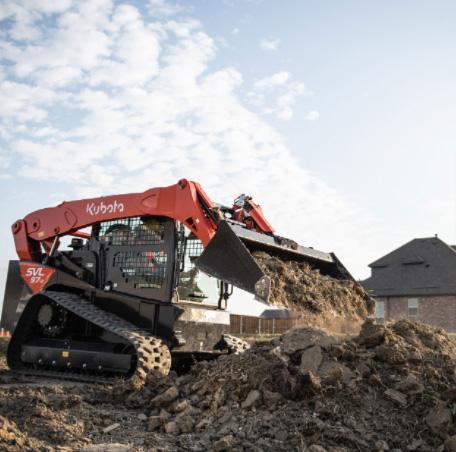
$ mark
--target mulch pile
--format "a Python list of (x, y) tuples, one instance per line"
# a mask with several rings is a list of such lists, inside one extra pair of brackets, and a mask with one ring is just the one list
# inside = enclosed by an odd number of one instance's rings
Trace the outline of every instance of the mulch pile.
[(341, 342), (320, 330), (306, 327), (292, 330), (268, 343), (257, 344), (241, 355), (227, 355), (213, 361), (197, 363), (187, 374), (179, 376), (173, 373), (167, 377), (152, 374), (142, 389), (134, 390), (121, 383), (113, 386), (78, 385), (63, 387), (48, 385), (40, 389), (0, 389), (0, 450), (100, 450), (115, 451), (144, 450), (286, 451), (333, 452), (356, 451), (456, 451), (456, 429), (454, 421), (456, 410), (456, 344), (443, 331), (405, 320), (386, 326), (365, 322), (358, 337)]
[(300, 318), (300, 325), (315, 326), (333, 332), (352, 334), (357, 334), (361, 325), (367, 317), (373, 313), (374, 307), (374, 302), (366, 293), (360, 284), (352, 280), (342, 280), (323, 275), (316, 269), (312, 269), (308, 263), (281, 259), (263, 252), (256, 252), (252, 255), (265, 274), (271, 278), (271, 284), (270, 303), (274, 305), (284, 307), (296, 313)]

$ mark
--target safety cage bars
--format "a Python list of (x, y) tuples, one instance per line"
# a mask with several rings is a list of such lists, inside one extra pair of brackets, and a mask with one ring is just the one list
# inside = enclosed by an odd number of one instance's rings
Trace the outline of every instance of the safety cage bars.
[(189, 270), (195, 267), (195, 262), (198, 257), (200, 257), (203, 251), (203, 245), (199, 239), (187, 238), (185, 246), (185, 257), (189, 258), (185, 265), (185, 270)]
[(165, 235), (165, 223), (156, 218), (145, 218), (136, 217), (103, 222), (99, 225), (98, 237), (100, 241), (107, 245), (119, 246), (148, 245), (163, 244)]
[(117, 252), (114, 257), (113, 266), (118, 267), (126, 281), (134, 284), (135, 288), (142, 288), (146, 289), (154, 288), (158, 289), (161, 288), (166, 279), (167, 267), (167, 253), (163, 251), (143, 251), (141, 252), (130, 251), (126, 252)]

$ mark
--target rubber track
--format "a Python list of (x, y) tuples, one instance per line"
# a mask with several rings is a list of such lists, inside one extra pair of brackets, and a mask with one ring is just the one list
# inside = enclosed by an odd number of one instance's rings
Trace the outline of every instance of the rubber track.
[[(125, 339), (133, 345), (137, 354), (137, 366), (134, 372), (128, 379), (136, 384), (144, 382), (149, 372), (155, 370), (165, 374), (169, 372), (171, 364), (171, 357), (168, 347), (159, 339), (129, 322), (113, 314), (103, 310), (74, 294), (51, 291), (43, 291), (42, 294), (64, 308), (82, 318), (112, 333)], [(14, 371), (28, 375), (34, 375), (88, 382), (113, 383), (117, 377), (115, 376), (111, 378), (94, 374), (80, 374), (67, 369), (60, 371), (33, 369), (24, 366), (20, 368), (14, 367)]]

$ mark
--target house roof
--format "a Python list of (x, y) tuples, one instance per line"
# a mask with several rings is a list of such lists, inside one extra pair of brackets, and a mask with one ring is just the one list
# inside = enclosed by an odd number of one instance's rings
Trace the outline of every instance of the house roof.
[(296, 316), (294, 312), (287, 309), (282, 309), (279, 308), (275, 309), (267, 309), (262, 312), (261, 317), (266, 318), (292, 318)]
[(384, 256), (370, 264), (372, 271), (372, 276), (361, 283), (370, 294), (376, 296), (400, 296), (413, 295), (417, 296), (428, 295), (443, 295), (456, 294), (456, 248), (447, 244), (438, 237), (415, 239)]

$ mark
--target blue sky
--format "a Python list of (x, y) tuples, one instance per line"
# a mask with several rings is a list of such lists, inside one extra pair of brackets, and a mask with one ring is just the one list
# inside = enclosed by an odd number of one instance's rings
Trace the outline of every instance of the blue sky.
[(280, 234), (289, 236), (304, 244), (336, 252), (357, 278), (368, 276), (367, 264), (412, 238), (438, 234), (445, 240), (456, 243), (456, 84), (456, 28), (456, 2), (398, 1), (373, 2), (353, 1), (287, 1), (247, 0), (167, 2), (160, 0), (137, 2), (100, 0), (73, 2), (69, 0), (38, 2), (22, 1), (0, 1), (0, 175), (3, 245), (0, 249), (0, 267), (3, 273), (8, 259), (15, 257), (9, 226), (29, 211), (78, 197), (145, 189), (171, 183), (184, 176), (199, 180), (213, 198), (227, 203), (241, 192), (251, 193), (262, 206)]
[[(232, 25), (246, 23), (245, 32), (238, 35), (242, 45), (231, 48), (230, 57), (244, 68), (255, 53), (254, 71), (272, 71), (285, 66), (298, 80), (304, 80), (314, 93), (312, 97), (303, 99), (296, 105), (293, 122), (275, 122), (302, 164), (374, 215), (377, 222), (387, 224), (393, 221), (403, 235), (442, 233), (448, 240), (455, 240), (455, 199), (456, 87), (454, 80), (456, 73), (456, 34), (454, 23), (456, 16), (456, 2), (400, 1), (373, 2), (351, 1), (335, 2), (295, 1), (283, 3), (279, 8), (275, 2), (243, 3), (244, 13), (240, 20), (236, 6), (225, 6), (224, 18), (231, 26), (223, 27), (225, 34)], [(279, 50), (273, 54), (257, 52), (257, 43), (265, 36), (280, 38)], [(205, 14), (206, 26), (216, 34), (220, 24), (210, 20), (210, 16), (216, 14), (214, 1)], [(302, 119), (310, 105), (321, 113), (320, 121), (306, 122)]]

